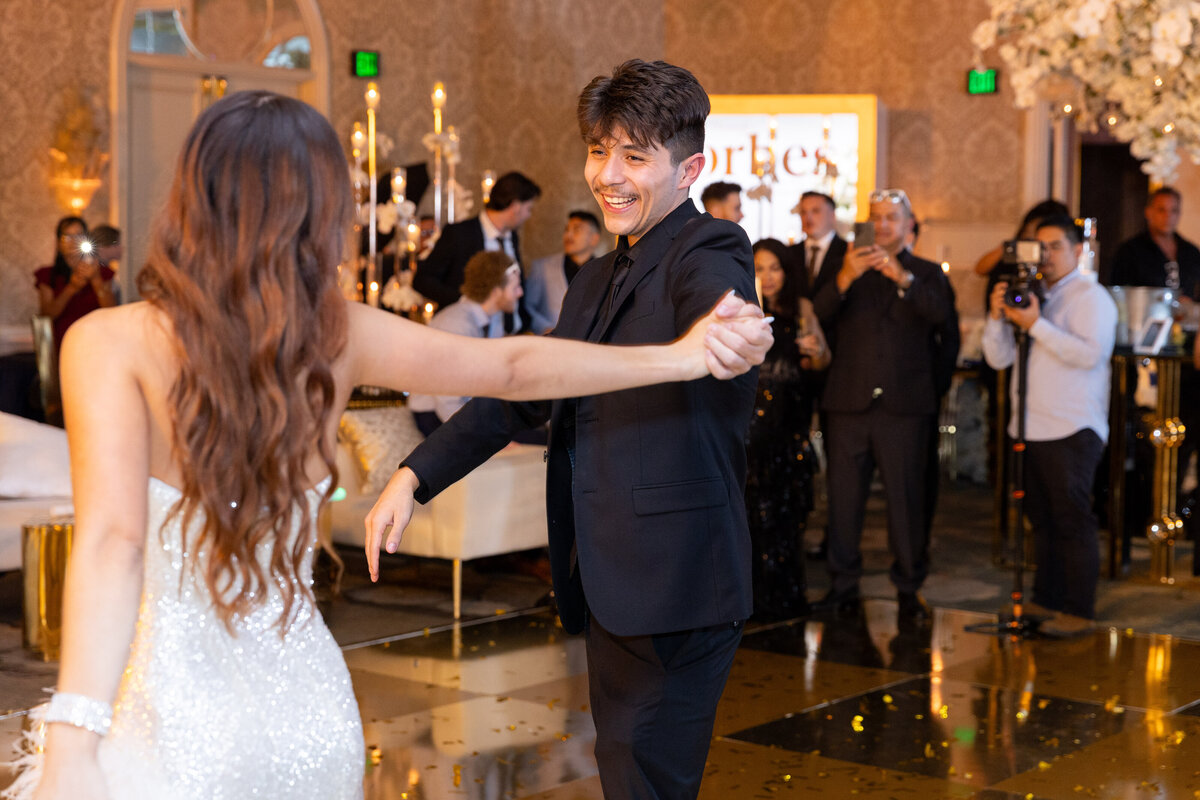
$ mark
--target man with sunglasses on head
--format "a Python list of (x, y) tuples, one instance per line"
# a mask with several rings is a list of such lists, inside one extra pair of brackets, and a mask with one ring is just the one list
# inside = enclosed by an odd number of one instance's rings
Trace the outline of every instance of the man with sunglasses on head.
[(937, 409), (932, 348), (933, 333), (953, 309), (946, 283), (938, 265), (915, 256), (905, 245), (915, 223), (910, 201), (902, 190), (880, 190), (870, 195), (870, 217), (875, 229), (875, 244), (850, 248), (835, 279), (824, 284), (812, 299), (823, 328), (831, 333), (833, 356), (822, 401), (827, 418), (829, 505), (828, 563), (832, 587), (813, 607), (822, 612), (858, 613), (862, 571), (861, 538), (865, 508), (873, 471), (878, 467), (883, 481), (888, 510), (888, 540), (893, 559), (890, 576), (897, 590), (901, 622), (928, 623), (931, 612), (919, 592), (928, 570), (924, 525), (924, 487), (929, 429)]

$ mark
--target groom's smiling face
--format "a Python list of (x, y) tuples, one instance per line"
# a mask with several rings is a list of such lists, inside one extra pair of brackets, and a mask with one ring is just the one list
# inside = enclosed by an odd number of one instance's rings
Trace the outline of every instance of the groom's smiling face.
[(585, 172), (585, 178), (603, 214), (606, 227), (611, 233), (627, 236), (632, 245), (687, 198), (688, 189), (698, 176), (705, 157), (698, 153), (675, 163), (670, 151), (662, 143), (646, 146), (637, 145), (622, 128), (615, 128), (610, 136), (601, 141), (589, 143)]

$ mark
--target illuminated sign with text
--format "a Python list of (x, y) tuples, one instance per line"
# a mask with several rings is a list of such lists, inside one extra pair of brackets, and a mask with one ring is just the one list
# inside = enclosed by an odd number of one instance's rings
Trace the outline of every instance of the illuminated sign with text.
[(705, 186), (718, 181), (733, 182), (742, 186), (743, 225), (752, 241), (769, 236), (789, 242), (800, 238), (800, 220), (793, 210), (803, 192), (812, 190), (828, 194), (836, 200), (838, 220), (847, 225), (867, 214), (866, 196), (881, 178), (878, 128), (883, 109), (872, 95), (774, 95), (728, 96), (712, 96), (713, 109), (706, 124), (705, 166), (690, 195), (698, 201)]

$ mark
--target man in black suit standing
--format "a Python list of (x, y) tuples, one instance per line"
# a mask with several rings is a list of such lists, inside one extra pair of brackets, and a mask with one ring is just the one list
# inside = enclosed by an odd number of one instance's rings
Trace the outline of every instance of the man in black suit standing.
[[(467, 262), (475, 253), (483, 250), (504, 252), (520, 265), (518, 229), (529, 219), (541, 191), (537, 184), (519, 172), (508, 172), (498, 179), (481, 215), (448, 225), (443, 230), (428, 258), (420, 265), (413, 280), (413, 288), (443, 308), (458, 300)], [(528, 329), (529, 319), (521, 303), (519, 319), (506, 313), (504, 323), (505, 331), (493, 335)]]
[[(793, 211), (799, 214), (805, 238), (790, 248), (798, 274), (791, 276), (801, 295), (811, 300), (822, 286), (833, 279), (841, 268), (847, 247), (846, 241), (836, 234), (836, 204), (831, 196), (817, 191), (805, 191)], [(827, 377), (826, 370), (810, 370), (808, 374), (814, 395), (819, 396), (822, 392)], [(818, 545), (807, 552), (808, 557), (820, 560), (827, 558), (828, 542), (828, 529)], [(826, 416), (823, 411), (818, 411), (818, 427), (823, 438), (827, 428)], [(828, 340), (833, 334), (827, 328), (825, 333)]]
[[(749, 536), (744, 505), (745, 437), (754, 402), (757, 371), (770, 337), (756, 306), (734, 302), (738, 316), (723, 333), (740, 333), (733, 351), (719, 344), (722, 377), (545, 403), (514, 403), (475, 398), (408, 456), (367, 518), (368, 542), (378, 541), (388, 523), (394, 525), (387, 549), (391, 550), (411, 512), (413, 498), (426, 501), (507, 444), (515, 431), (549, 420), (547, 507), (552, 570), (560, 619), (566, 632), (586, 634), (591, 705), (596, 727), (596, 755), (605, 798), (695, 798), (699, 788), (717, 706), (752, 604)], [(707, 94), (689, 71), (664, 63), (632, 60), (593, 80), (581, 93), (577, 116), (588, 150), (585, 177), (619, 246), (580, 271), (567, 290), (555, 336), (606, 343), (633, 344), (675, 339), (732, 287), (743, 298), (754, 297), (752, 255), (746, 234), (738, 225), (699, 213), (687, 194), (704, 166), (704, 123), (710, 108)]]
[(835, 202), (829, 195), (814, 191), (805, 191), (797, 207), (805, 237), (803, 241), (791, 247), (797, 264), (803, 266), (803, 274), (798, 284), (804, 297), (812, 299), (824, 284), (834, 279), (841, 267), (847, 248), (847, 242), (836, 234)]
[(860, 544), (865, 508), (873, 470), (879, 467), (887, 498), (889, 546), (894, 560), (890, 576), (897, 590), (902, 620), (928, 622), (930, 611), (918, 592), (928, 572), (924, 531), (925, 519), (924, 481), (930, 427), (937, 409), (933, 347), (936, 327), (944, 321), (951, 307), (945, 278), (936, 264), (917, 257), (904, 246), (914, 222), (911, 205), (904, 191), (875, 191), (871, 196), (870, 216), (875, 228), (875, 245), (849, 250), (835, 278), (823, 284), (812, 302), (823, 327), (832, 331), (833, 358), (823, 396), (823, 407), (826, 413), (829, 495), (829, 533), (828, 562), (833, 588), (815, 607), (820, 610), (851, 611), (859, 606), (862, 563)]

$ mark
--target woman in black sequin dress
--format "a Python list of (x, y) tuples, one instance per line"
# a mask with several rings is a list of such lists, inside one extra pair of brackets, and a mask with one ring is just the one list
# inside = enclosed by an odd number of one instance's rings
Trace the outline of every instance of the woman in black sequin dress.
[(812, 503), (812, 475), (815, 465), (809, 439), (814, 400), (809, 370), (826, 368), (831, 356), (810, 301), (798, 296), (793, 260), (786, 246), (777, 240), (765, 238), (754, 245), (755, 272), (766, 314), (775, 316), (772, 324), (775, 341), (760, 369), (755, 408), (747, 436), (748, 470), (746, 488), (746, 505), (754, 555), (753, 567), (755, 619), (765, 620), (786, 619), (807, 614), (803, 532)]

